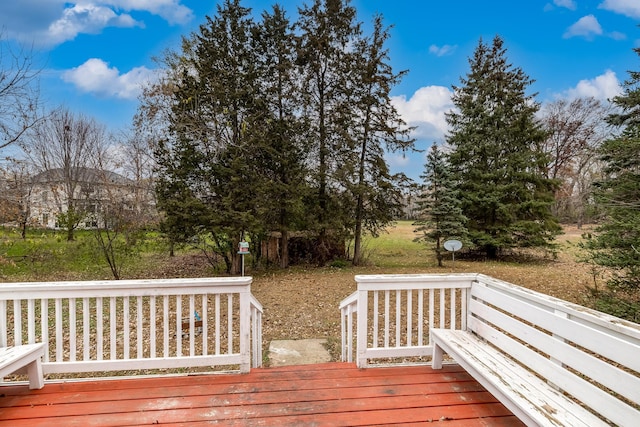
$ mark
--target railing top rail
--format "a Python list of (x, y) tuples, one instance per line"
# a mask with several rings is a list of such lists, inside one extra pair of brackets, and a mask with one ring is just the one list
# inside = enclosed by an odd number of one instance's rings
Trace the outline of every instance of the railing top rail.
[(185, 293), (197, 293), (198, 289), (215, 288), (217, 292), (241, 292), (248, 291), (252, 281), (252, 277), (215, 277), (213, 278), (199, 278), (123, 280), (85, 281), (49, 282), (30, 282), (0, 283), (0, 299), (9, 299), (24, 298), (28, 295), (38, 298), (50, 298), (58, 295), (63, 296), (72, 292), (78, 297), (89, 296), (118, 296), (127, 294), (144, 295), (161, 295), (179, 289), (183, 289)]
[(264, 311), (263, 308), (262, 304), (252, 295), (250, 297), (250, 302), (253, 307), (254, 307), (261, 313)]
[(358, 292), (356, 291), (346, 298), (342, 300), (339, 307), (341, 310), (349, 305), (357, 303), (358, 297)]
[(365, 275), (356, 275), (355, 279), (358, 285), (358, 290), (403, 289), (436, 288), (449, 288), (453, 287), (464, 288), (470, 287), (472, 282), (477, 279), (477, 274), (462, 273), (460, 274), (397, 274)]

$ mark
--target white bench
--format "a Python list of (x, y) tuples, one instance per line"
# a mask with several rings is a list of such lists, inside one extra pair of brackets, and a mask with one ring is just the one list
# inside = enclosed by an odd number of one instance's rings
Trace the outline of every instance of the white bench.
[(640, 426), (640, 326), (503, 282), (483, 279), (473, 283), (469, 295), (466, 317), (466, 330), (434, 329), (430, 331), (433, 344), (433, 369), (441, 368), (445, 352), (526, 424), (530, 426)]
[(41, 359), (44, 354), (44, 343), (36, 343), (34, 344), (28, 344), (9, 347), (0, 347), (0, 380), (8, 375), (25, 370), (28, 376), (30, 389), (41, 389), (44, 385), (44, 380)]

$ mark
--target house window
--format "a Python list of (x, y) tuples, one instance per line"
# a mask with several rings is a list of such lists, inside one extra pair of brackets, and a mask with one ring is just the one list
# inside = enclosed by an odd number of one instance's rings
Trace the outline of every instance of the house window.
[(43, 213), (42, 218), (42, 224), (45, 226), (49, 225), (48, 224), (49, 217), (48, 213)]
[(43, 191), (41, 195), (42, 199), (43, 204), (48, 202), (48, 193), (47, 191)]

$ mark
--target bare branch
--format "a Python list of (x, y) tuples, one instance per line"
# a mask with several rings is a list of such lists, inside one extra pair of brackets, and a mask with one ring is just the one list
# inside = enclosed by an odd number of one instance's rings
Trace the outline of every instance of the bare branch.
[(42, 69), (35, 66), (33, 50), (22, 47), (13, 50), (0, 31), (0, 149), (4, 148), (21, 140), (28, 130), (33, 128), (37, 123), (43, 119), (40, 103), (39, 79)]

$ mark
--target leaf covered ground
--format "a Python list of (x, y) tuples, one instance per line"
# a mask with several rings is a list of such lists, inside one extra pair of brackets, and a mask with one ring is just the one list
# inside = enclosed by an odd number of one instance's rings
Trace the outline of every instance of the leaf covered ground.
[[(271, 340), (316, 338), (327, 339), (333, 356), (337, 358), (340, 335), (339, 302), (356, 290), (355, 274), (476, 273), (481, 273), (582, 305), (589, 305), (587, 286), (594, 286), (594, 276), (590, 265), (578, 262), (579, 252), (578, 244), (584, 231), (573, 227), (565, 227), (565, 234), (558, 239), (559, 250), (556, 256), (541, 252), (520, 253), (513, 261), (464, 261), (447, 259), (443, 268), (436, 267), (433, 251), (411, 240), (415, 237), (410, 222), (402, 222), (378, 239), (369, 241), (366, 247), (367, 255), (367, 265), (359, 267), (291, 268), (286, 270), (260, 271), (247, 271), (253, 277), (252, 292), (264, 307), (263, 322), (263, 343), (266, 348)], [(157, 277), (193, 277), (212, 275), (205, 260), (196, 254), (191, 253), (164, 260), (148, 274)]]

